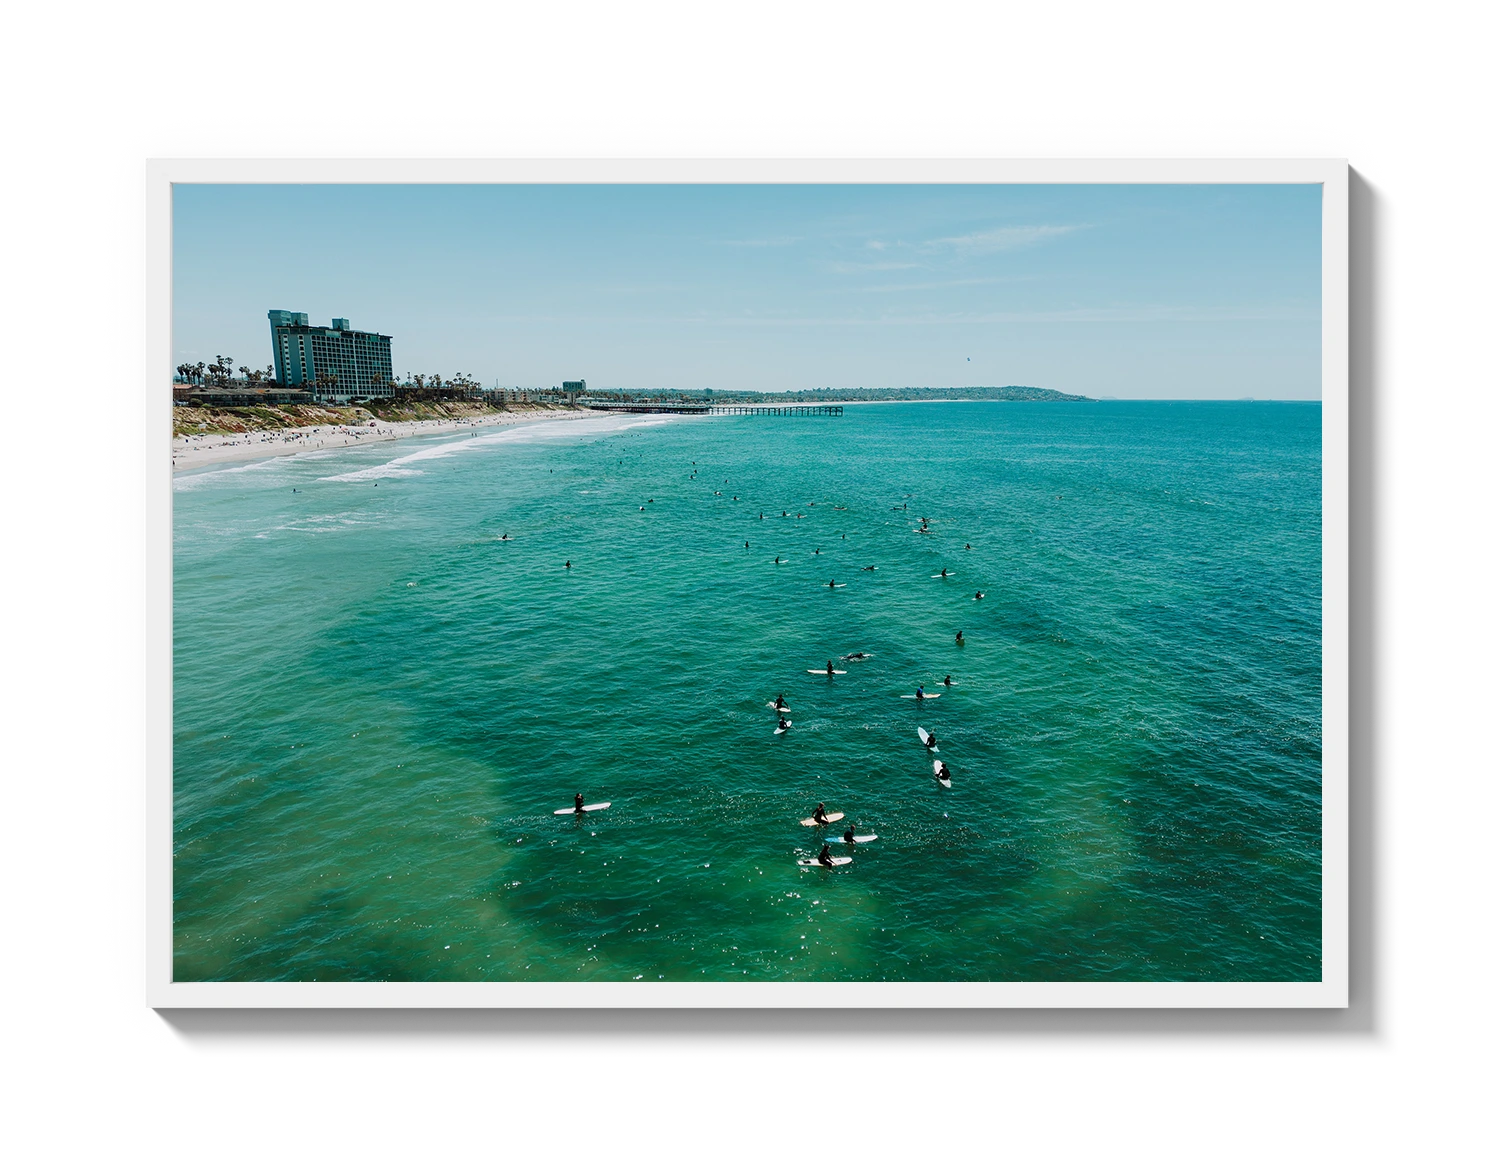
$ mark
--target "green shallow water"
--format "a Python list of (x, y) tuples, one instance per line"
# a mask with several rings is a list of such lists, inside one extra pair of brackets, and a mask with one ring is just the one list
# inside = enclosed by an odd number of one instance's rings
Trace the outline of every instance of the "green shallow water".
[[(597, 418), (395, 443), (182, 474), (175, 481), (175, 977), (180, 980), (795, 979), (1042, 980), (1314, 980), (1320, 978), (1320, 406), (1259, 403), (908, 403), (848, 408), (844, 418)], [(798, 868), (833, 832), (798, 825), (820, 799), (878, 838), (837, 871)], [(914, 729), (934, 729), (955, 781), (939, 790)], [(853, 650), (875, 655), (832, 681), (805, 672)], [(578, 792), (614, 806), (579, 820), (551, 815)], [(898, 696), (952, 674), (956, 686), (922, 708)], [(793, 707), (791, 733), (773, 736), (777, 692)]]

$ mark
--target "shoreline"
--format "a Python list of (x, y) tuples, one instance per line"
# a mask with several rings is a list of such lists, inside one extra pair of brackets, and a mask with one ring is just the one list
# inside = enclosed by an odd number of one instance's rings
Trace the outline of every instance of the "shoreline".
[(172, 472), (180, 472), (222, 463), (257, 461), (316, 450), (346, 449), (421, 435), (484, 429), (560, 419), (590, 417), (592, 412), (560, 409), (530, 411), (512, 416), (492, 414), (460, 419), (422, 420), (388, 422), (375, 419), (375, 425), (355, 426), (336, 424), (291, 429), (181, 436), (172, 439)]

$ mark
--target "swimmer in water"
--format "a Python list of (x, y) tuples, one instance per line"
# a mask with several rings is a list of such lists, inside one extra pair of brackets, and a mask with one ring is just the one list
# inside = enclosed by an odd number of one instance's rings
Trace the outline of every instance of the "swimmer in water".
[(833, 864), (830, 847), (825, 843), (818, 856), (817, 860), (820, 865), (832, 868)]
[(826, 815), (824, 802), (820, 802), (812, 813), (811, 819), (818, 824), (825, 824), (829, 823)]

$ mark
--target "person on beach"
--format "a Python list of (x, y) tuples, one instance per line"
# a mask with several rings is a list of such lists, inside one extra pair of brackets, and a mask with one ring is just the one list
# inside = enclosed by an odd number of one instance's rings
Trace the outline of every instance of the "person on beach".
[(823, 866), (832, 867), (833, 863), (831, 856), (831, 851), (829, 845), (825, 843), (820, 852), (817, 859), (818, 863)]

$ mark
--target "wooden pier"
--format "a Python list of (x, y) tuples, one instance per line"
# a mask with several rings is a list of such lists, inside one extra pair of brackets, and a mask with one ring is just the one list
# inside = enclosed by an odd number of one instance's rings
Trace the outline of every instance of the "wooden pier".
[(587, 403), (590, 410), (646, 414), (735, 415), (797, 415), (842, 416), (844, 411), (843, 405), (775, 406), (726, 406), (699, 404), (630, 403)]

